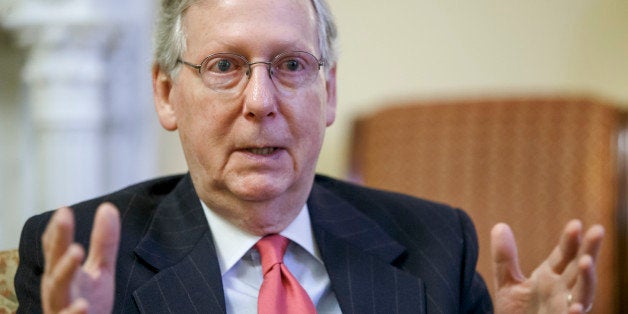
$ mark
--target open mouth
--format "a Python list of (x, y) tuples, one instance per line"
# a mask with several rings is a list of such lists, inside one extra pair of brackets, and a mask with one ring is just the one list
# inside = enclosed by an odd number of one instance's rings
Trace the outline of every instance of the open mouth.
[(249, 148), (245, 150), (256, 155), (260, 155), (264, 156), (271, 155), (280, 149), (276, 147), (264, 147), (262, 148)]

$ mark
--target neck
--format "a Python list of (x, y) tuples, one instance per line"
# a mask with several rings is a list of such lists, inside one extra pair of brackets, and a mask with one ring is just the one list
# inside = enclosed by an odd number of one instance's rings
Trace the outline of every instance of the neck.
[(214, 212), (245, 232), (255, 235), (262, 236), (269, 234), (279, 233), (285, 229), (298, 215), (303, 208), (307, 200), (311, 186), (310, 184), (306, 192), (292, 192), (288, 191), (279, 197), (263, 201), (252, 201), (242, 200), (229, 193), (210, 193), (199, 197)]

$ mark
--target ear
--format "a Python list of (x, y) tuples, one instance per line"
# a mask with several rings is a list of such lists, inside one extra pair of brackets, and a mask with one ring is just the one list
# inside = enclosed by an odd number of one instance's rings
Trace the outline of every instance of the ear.
[(168, 74), (164, 72), (158, 64), (154, 62), (152, 69), (153, 92), (155, 108), (161, 125), (165, 129), (169, 131), (173, 131), (177, 129), (176, 112), (171, 100), (173, 83), (172, 78)]
[(328, 126), (332, 125), (335, 120), (336, 114), (337, 103), (336, 84), (336, 74), (337, 66), (335, 63), (329, 71), (326, 76), (327, 103), (326, 112), (326, 125)]

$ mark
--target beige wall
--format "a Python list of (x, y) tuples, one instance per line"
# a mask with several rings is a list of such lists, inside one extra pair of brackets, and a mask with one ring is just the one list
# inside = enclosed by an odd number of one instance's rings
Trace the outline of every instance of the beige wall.
[(500, 95), (512, 93), (550, 93), (563, 92), (592, 94), (628, 105), (628, 0), (586, 0), (526, 1), (512, 0), (500, 1), (478, 0), (471, 1), (449, 0), (434, 1), (420, 0), (367, 1), (357, 0), (330, 0), (337, 19), (341, 38), (341, 55), (338, 71), (339, 106), (337, 123), (329, 129), (318, 169), (324, 173), (340, 176), (346, 175), (350, 124), (355, 115), (406, 97), (425, 98), (477, 95)]

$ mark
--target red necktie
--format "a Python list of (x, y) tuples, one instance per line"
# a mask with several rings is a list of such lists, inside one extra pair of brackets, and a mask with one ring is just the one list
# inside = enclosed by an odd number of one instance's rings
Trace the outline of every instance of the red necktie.
[(289, 242), (287, 238), (277, 234), (273, 234), (264, 237), (257, 242), (255, 246), (260, 253), (263, 273), (264, 278), (260, 290), (258, 298), (258, 314), (299, 314), (316, 313), (315, 307), (307, 293), (283, 263), (283, 257)]

